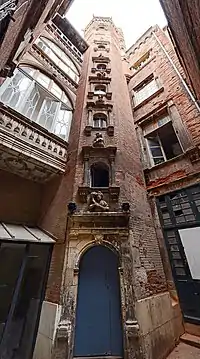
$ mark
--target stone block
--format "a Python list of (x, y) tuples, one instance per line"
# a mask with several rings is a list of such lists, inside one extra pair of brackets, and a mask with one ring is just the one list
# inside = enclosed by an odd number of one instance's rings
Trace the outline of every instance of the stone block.
[(165, 359), (175, 346), (174, 334), (172, 321), (169, 321), (164, 324), (153, 331), (148, 333), (144, 338), (143, 336), (143, 346), (145, 354), (145, 359)]
[(44, 301), (42, 307), (38, 332), (36, 343), (33, 356), (33, 359), (50, 359), (51, 357), (52, 347), (55, 334), (55, 330), (57, 326), (59, 319), (60, 312), (60, 308), (57, 304)]
[(157, 295), (137, 301), (136, 306), (136, 314), (142, 335), (148, 334), (172, 319), (173, 315), (171, 300), (168, 292), (161, 294)]

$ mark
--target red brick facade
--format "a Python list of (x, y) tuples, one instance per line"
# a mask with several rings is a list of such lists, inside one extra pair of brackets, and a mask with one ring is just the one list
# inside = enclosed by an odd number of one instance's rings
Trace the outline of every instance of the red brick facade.
[(131, 77), (129, 84), (130, 91), (150, 75), (153, 74), (158, 79), (159, 85), (159, 89), (152, 99), (147, 99), (145, 102), (133, 109), (134, 113), (134, 121), (140, 138), (140, 130), (144, 123), (152, 118), (157, 113), (166, 107), (170, 112), (174, 122), (174, 127), (184, 149), (182, 155), (156, 167), (150, 167), (147, 163), (144, 146), (141, 148), (144, 168), (147, 181), (147, 189), (151, 189), (155, 193), (160, 193), (171, 190), (177, 182), (187, 180), (193, 182), (188, 177), (193, 177), (194, 182), (199, 170), (198, 160), (193, 163), (193, 152), (198, 152), (200, 123), (199, 120), (199, 112), (197, 108), (185, 88), (183, 83), (180, 79), (172, 65), (155, 37), (157, 37), (164, 47), (170, 58), (183, 80), (185, 81), (184, 73), (181, 68), (171, 42), (166, 33), (159, 29), (151, 29), (144, 40), (140, 39), (128, 52), (130, 65), (134, 63), (145, 53), (151, 49), (151, 59), (139, 70)]
[(196, 98), (199, 102), (200, 96), (200, 68), (199, 64), (200, 48), (200, 43), (198, 34), (199, 24), (199, 17), (200, 5), (199, 0), (195, 0), (192, 4), (190, 1), (170, 0), (160, 0), (160, 2), (166, 15), (173, 39), (176, 46), (176, 50), (178, 55), (187, 75), (188, 80), (194, 92)]
[[(40, 2), (33, 0), (27, 3), (27, 1), (23, 0), (19, 0), (17, 3), (16, 9), (10, 21), (5, 35), (1, 44), (0, 65), (0, 70), (2, 70), (2, 76), (6, 77), (9, 70), (13, 70), (20, 58), (23, 52), (27, 50), (28, 46), (34, 41), (44, 28), (46, 22), (53, 18), (55, 14), (59, 9), (63, 1), (57, 0), (41, 1)], [(65, 1), (63, 6), (66, 11), (71, 1)]]

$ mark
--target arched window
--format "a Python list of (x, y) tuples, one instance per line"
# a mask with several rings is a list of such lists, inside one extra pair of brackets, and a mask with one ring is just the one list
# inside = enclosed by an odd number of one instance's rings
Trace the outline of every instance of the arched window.
[(22, 67), (15, 70), (12, 78), (7, 78), (0, 88), (0, 101), (13, 108), (31, 120), (38, 123), (49, 131), (54, 133), (67, 141), (71, 124), (72, 114), (72, 106), (70, 100), (61, 88), (51, 79), (36, 69), (28, 67)]
[(106, 86), (104, 85), (96, 85), (94, 89), (94, 94), (97, 95), (106, 95)]
[(96, 113), (93, 117), (93, 127), (100, 128), (106, 128), (107, 126), (107, 116), (105, 114), (101, 113)]
[(105, 72), (106, 68), (106, 64), (102, 63), (100, 64), (98, 64), (97, 67), (98, 70), (104, 70)]
[(40, 38), (36, 40), (36, 45), (42, 49), (45, 53), (64, 73), (69, 75), (75, 82), (78, 82), (79, 78), (79, 73), (76, 67), (73, 62), (65, 53), (65, 52), (54, 43), (50, 40), (44, 37), (40, 37)]
[(109, 187), (109, 170), (107, 165), (103, 163), (100, 162), (100, 163), (93, 164), (91, 167), (91, 187)]

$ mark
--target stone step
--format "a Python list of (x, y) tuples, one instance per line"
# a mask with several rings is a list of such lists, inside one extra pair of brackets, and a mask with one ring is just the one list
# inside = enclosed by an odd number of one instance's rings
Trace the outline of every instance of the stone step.
[(187, 344), (195, 347), (200, 348), (200, 337), (198, 336), (193, 335), (188, 333), (184, 333), (180, 338), (180, 342), (181, 341)]

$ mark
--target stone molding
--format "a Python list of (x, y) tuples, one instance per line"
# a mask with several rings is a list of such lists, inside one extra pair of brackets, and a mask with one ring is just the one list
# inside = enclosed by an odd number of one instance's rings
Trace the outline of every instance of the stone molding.
[[(85, 233), (85, 234), (90, 233), (95, 233), (99, 234), (99, 229), (101, 234), (107, 233), (114, 234), (113, 229), (118, 230), (118, 229), (123, 230), (123, 237), (126, 237), (128, 234), (129, 213), (125, 213), (120, 211), (118, 212), (97, 212), (93, 213), (89, 212), (77, 213), (70, 217), (70, 231), (73, 236)], [(89, 230), (91, 232), (86, 232)]]
[(117, 150), (117, 147), (113, 146), (107, 146), (102, 148), (90, 146), (83, 146), (82, 149), (82, 154), (84, 159), (92, 158), (93, 157), (97, 158), (102, 156), (108, 159), (112, 159), (115, 158)]

